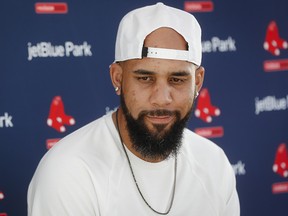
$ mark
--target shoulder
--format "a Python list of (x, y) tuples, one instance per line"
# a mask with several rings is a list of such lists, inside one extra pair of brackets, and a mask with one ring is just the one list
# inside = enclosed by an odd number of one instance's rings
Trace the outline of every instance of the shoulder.
[[(61, 182), (65, 184), (65, 180), (72, 182), (71, 180), (80, 179), (89, 179), (89, 176), (94, 175), (104, 176), (104, 171), (110, 169), (99, 169), (99, 167), (104, 167), (106, 168), (113, 165), (119, 159), (119, 155), (116, 143), (117, 136), (113, 132), (113, 128), (111, 116), (104, 116), (88, 124), (62, 139), (45, 154), (41, 160), (34, 175), (34, 178), (41, 178), (42, 180), (52, 178), (60, 184)], [(104, 170), (103, 173), (99, 171)]]
[[(68, 200), (72, 200), (79, 204), (74, 206), (85, 205), (89, 202), (88, 197), (92, 197), (93, 203), (97, 203), (96, 197), (103, 200), (101, 196), (105, 196), (108, 186), (108, 181), (111, 169), (120, 159), (116, 144), (115, 144), (117, 137), (114, 132), (111, 116), (104, 116), (79, 129), (61, 140), (47, 152), (41, 160), (30, 183), (28, 197), (30, 203), (40, 202), (48, 208), (53, 207), (53, 203), (64, 203)], [(50, 199), (54, 200), (53, 202), (45, 204)], [(104, 193), (99, 193), (100, 190)]]
[(193, 132), (187, 129), (184, 129), (183, 144), (181, 154), (183, 154), (190, 163), (194, 163), (203, 169), (209, 170), (213, 172), (214, 169), (218, 171), (223, 170), (223, 171), (228, 169), (230, 173), (232, 168), (230, 163), (223, 149), (213, 142), (212, 141), (200, 136)]
[(98, 206), (96, 189), (93, 183), (91, 173), (83, 161), (78, 158), (69, 157), (50, 158), (50, 160), (43, 159), (39, 165), (29, 185), (28, 194), (27, 193), (28, 209), (29, 215), (47, 215), (48, 212), (54, 215), (67, 215), (67, 207), (70, 213), (81, 215), (90, 215)]
[[(112, 147), (117, 140), (117, 132), (113, 123), (111, 114), (103, 116), (84, 126), (63, 138), (55, 145), (49, 150), (43, 158), (43, 160), (50, 160), (51, 157), (54, 160), (65, 157), (70, 158), (76, 157), (85, 158), (90, 158), (93, 154), (93, 156), (97, 156), (101, 151), (105, 151), (110, 144)], [(113, 148), (110, 149), (113, 150)]]
[(217, 145), (213, 142), (203, 137), (202, 137), (187, 129), (185, 129), (184, 133), (182, 150), (181, 153), (184, 159), (188, 162), (194, 173), (202, 182), (208, 188), (215, 188), (212, 190), (218, 191), (217, 193), (224, 195), (226, 198), (230, 197), (232, 192), (236, 185), (235, 176), (234, 172), (230, 163), (226, 155), (222, 149)]
[(195, 159), (196, 160), (204, 160), (204, 161), (212, 156), (216, 159), (217, 158), (221, 159), (226, 159), (226, 157), (224, 151), (216, 144), (210, 140), (199, 135), (195, 133), (188, 129), (184, 129), (183, 140), (183, 146), (185, 154), (189, 157), (191, 157)]

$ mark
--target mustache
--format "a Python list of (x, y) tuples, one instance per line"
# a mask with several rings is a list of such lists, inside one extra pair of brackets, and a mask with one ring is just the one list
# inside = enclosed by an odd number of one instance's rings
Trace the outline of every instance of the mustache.
[(163, 109), (159, 109), (155, 110), (144, 110), (139, 113), (139, 117), (142, 117), (147, 115), (152, 116), (160, 116), (158, 117), (165, 116), (170, 116), (179, 115), (179, 112), (178, 111), (174, 111)]

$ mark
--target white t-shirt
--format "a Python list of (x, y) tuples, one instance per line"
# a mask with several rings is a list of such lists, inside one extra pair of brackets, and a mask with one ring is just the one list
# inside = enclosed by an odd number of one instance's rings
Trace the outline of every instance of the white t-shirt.
[[(145, 204), (136, 187), (117, 131), (110, 113), (76, 131), (64, 138), (51, 149), (47, 153), (40, 162), (29, 186), (28, 197), (28, 216), (138, 216), (157, 215)], [(235, 177), (232, 167), (221, 149), (210, 141), (197, 135), (190, 130), (185, 129), (181, 148), (177, 160), (177, 172), (175, 196), (172, 208), (168, 215), (175, 216), (240, 216), (239, 202), (235, 182)], [(127, 150), (140, 190), (149, 204), (156, 210), (160, 212), (166, 212), (169, 206), (172, 195), (174, 180), (174, 157), (158, 163), (145, 162)]]

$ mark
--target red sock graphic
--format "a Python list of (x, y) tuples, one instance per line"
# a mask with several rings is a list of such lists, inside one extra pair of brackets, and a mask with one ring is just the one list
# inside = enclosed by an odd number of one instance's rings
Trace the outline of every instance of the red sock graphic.
[(52, 101), (49, 114), (47, 121), (48, 126), (52, 127), (53, 128), (59, 132), (64, 132), (66, 131), (66, 127), (65, 129), (64, 125), (68, 125), (70, 126), (75, 124), (75, 119), (71, 116), (66, 115), (64, 109), (64, 105), (61, 97), (59, 96), (55, 96)]
[(280, 55), (280, 49), (287, 49), (288, 47), (288, 43), (284, 39), (280, 38), (278, 29), (277, 25), (275, 21), (271, 21), (268, 26), (267, 28), (265, 40), (264, 45), (264, 49), (277, 56)]
[(278, 148), (275, 156), (275, 160), (273, 166), (273, 171), (283, 177), (288, 177), (288, 152), (285, 143), (281, 143)]
[(219, 116), (220, 114), (220, 109), (217, 107), (212, 105), (208, 89), (205, 88), (201, 90), (198, 100), (197, 106), (195, 112), (195, 116), (199, 118), (208, 123), (210, 123), (212, 120), (212, 116)]

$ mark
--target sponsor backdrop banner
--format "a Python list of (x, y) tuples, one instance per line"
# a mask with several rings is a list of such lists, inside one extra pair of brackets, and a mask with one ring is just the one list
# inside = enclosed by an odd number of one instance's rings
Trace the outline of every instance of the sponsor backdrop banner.
[[(114, 46), (118, 24), (123, 15), (137, 7), (157, 3), (151, 0), (67, 1), (3, 1), (0, 11), (1, 42), (0, 59), (0, 216), (22, 216), (27, 214), (26, 196), (28, 185), (40, 159), (60, 139), (84, 125), (103, 115), (116, 109), (119, 101), (110, 82), (109, 65), (114, 61)], [(194, 14), (202, 26), (203, 64), (206, 70), (205, 82), (194, 109), (192, 117), (187, 127), (199, 134), (211, 140), (224, 149), (235, 171), (240, 199), (242, 216), (286, 216), (288, 200), (288, 29), (288, 0), (236, 1), (220, 0), (197, 1), (163, 0), (165, 4), (182, 9)]]

